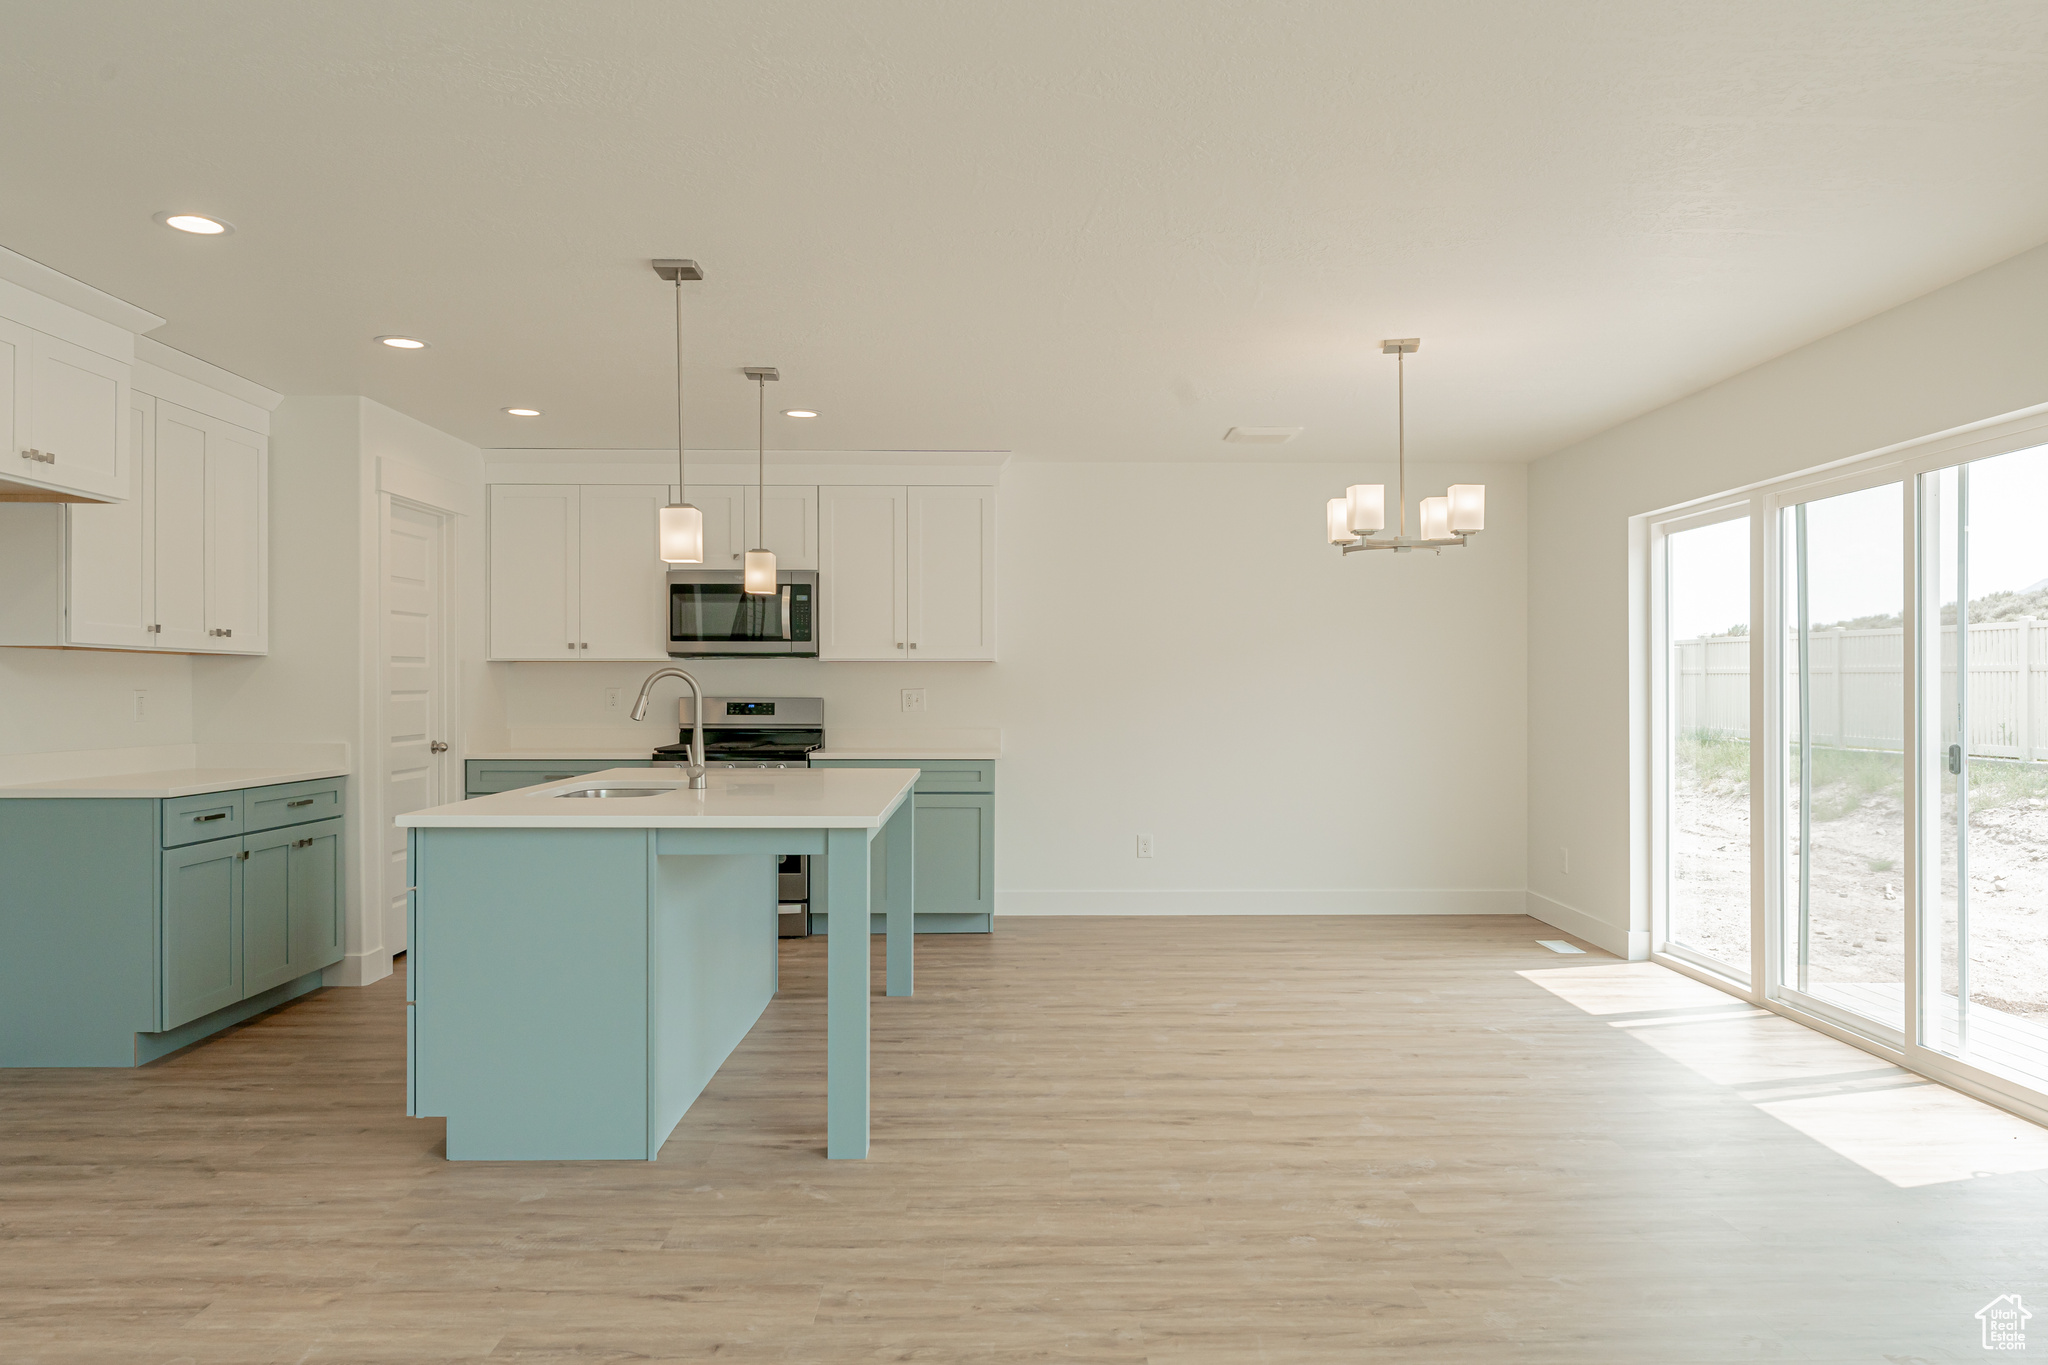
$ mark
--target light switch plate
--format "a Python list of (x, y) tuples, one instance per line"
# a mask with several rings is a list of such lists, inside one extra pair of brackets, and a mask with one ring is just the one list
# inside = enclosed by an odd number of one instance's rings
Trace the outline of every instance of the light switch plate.
[(901, 692), (901, 709), (905, 712), (924, 712), (926, 708), (926, 697), (924, 688), (903, 688)]

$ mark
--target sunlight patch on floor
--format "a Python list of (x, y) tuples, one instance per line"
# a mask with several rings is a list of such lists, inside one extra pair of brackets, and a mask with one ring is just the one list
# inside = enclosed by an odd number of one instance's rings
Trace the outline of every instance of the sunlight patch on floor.
[(2048, 1169), (2048, 1130), (1673, 971), (1650, 963), (1612, 963), (1520, 972), (1521, 977), (1646, 1044), (1711, 1081), (1730, 1087), (1761, 1110), (1862, 1168), (1901, 1188)]

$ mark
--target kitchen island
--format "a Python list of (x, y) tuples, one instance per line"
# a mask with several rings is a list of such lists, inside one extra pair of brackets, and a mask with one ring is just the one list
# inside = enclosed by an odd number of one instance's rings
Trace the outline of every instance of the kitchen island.
[[(681, 771), (623, 767), (401, 815), (409, 831), (408, 1114), (446, 1117), (448, 1158), (489, 1160), (653, 1159), (681, 1117), (765, 1009), (776, 988), (776, 862), (787, 854), (812, 857), (814, 899), (860, 918), (878, 897), (887, 922), (887, 993), (908, 996), (914, 987), (911, 793), (917, 770), (712, 770), (707, 789), (691, 791)], [(865, 1158), (869, 1126), (869, 955), (866, 935), (828, 938), (827, 1157)], [(655, 794), (583, 796), (597, 790)]]

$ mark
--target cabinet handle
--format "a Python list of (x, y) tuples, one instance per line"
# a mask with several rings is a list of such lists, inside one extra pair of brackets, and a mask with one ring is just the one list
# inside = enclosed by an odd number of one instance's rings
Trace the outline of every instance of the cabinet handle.
[(215, 821), (224, 819), (228, 817), (229, 812), (223, 811), (194, 817), (194, 821), (201, 823)]
[(238, 859), (245, 861), (250, 858), (250, 854), (248, 850), (242, 850), (237, 854)]
[(294, 841), (293, 847), (304, 848), (312, 846), (314, 840), (311, 838), (302, 838)]
[(41, 463), (54, 464), (57, 458), (54, 452), (47, 452), (34, 449), (25, 449), (20, 452), (22, 458)]
[(912, 641), (909, 646), (910, 650), (915, 650), (918, 646), (917, 642)]
[(148, 627), (149, 633), (161, 633), (162, 627), (159, 622)]
[(572, 651), (576, 649), (576, 645), (575, 642), (569, 642), (565, 644), (565, 648)]
[(304, 798), (303, 799), (291, 800), (286, 803), (287, 809), (295, 809), (313, 804), (316, 798)]
[(904, 643), (899, 641), (900, 642), (896, 642), (896, 647), (899, 649), (903, 649), (906, 647)]
[(579, 648), (585, 650), (589, 649), (589, 645), (585, 642), (580, 645)]

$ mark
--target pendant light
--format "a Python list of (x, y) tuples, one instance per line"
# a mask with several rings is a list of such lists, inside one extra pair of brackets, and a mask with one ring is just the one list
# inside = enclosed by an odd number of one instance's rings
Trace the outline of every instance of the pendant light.
[[(743, 372), (757, 382), (757, 538), (765, 541), (765, 383), (780, 379), (776, 367), (746, 367)], [(747, 550), (744, 560), (743, 592), (754, 595), (774, 595), (778, 592), (776, 558), (766, 547)]]
[(1343, 499), (1331, 499), (1326, 505), (1326, 539), (1347, 555), (1356, 551), (1386, 549), (1401, 553), (1419, 549), (1440, 550), (1468, 545), (1470, 536), (1484, 530), (1485, 485), (1475, 484), (1451, 485), (1444, 496), (1422, 498), (1418, 506), (1419, 535), (1408, 536), (1405, 469), (1405, 355), (1419, 351), (1420, 338), (1382, 340), (1382, 352), (1397, 357), (1398, 535), (1373, 539), (1385, 526), (1384, 485), (1350, 485)]
[(657, 275), (675, 284), (676, 320), (676, 412), (678, 473), (677, 502), (665, 506), (659, 511), (659, 557), (669, 564), (702, 564), (704, 559), (703, 517), (701, 511), (686, 501), (683, 380), (683, 282), (700, 280), (704, 277), (697, 263), (691, 260), (663, 259), (652, 262)]

